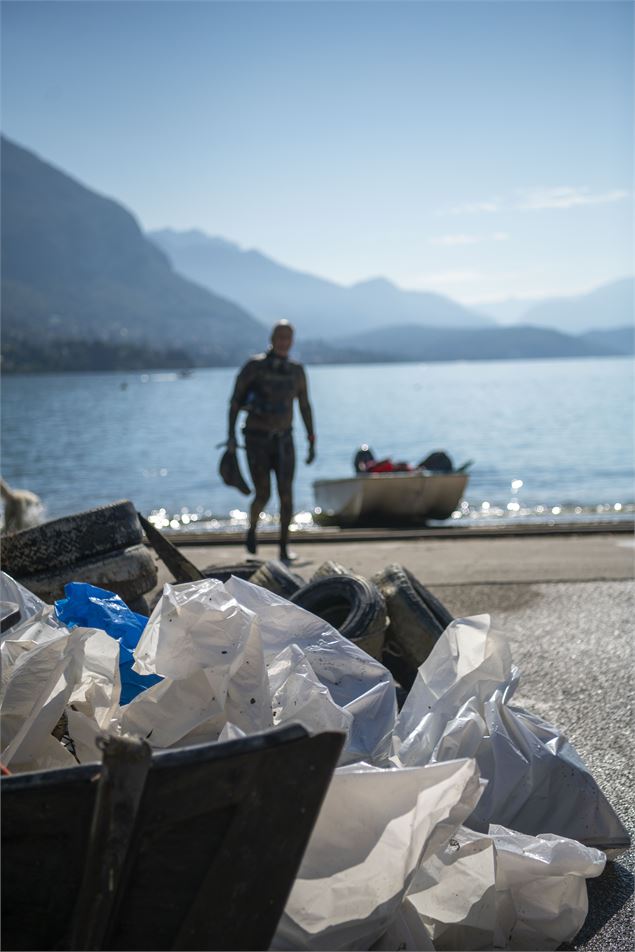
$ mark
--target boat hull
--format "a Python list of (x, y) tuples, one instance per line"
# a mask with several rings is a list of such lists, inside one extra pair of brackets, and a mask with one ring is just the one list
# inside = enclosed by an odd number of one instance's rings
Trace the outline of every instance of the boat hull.
[(316, 507), (313, 518), (318, 524), (348, 526), (421, 524), (430, 519), (441, 520), (449, 518), (460, 502), (469, 478), (464, 473), (435, 474), (416, 471), (399, 473), (369, 474), (348, 478), (317, 481), (313, 483)]

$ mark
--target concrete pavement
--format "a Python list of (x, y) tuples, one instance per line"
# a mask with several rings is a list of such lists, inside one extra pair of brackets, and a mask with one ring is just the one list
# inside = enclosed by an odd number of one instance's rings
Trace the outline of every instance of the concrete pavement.
[[(427, 585), (505, 582), (543, 582), (627, 579), (635, 577), (635, 540), (630, 534), (616, 533), (586, 535), (573, 533), (565, 535), (459, 538), (401, 538), (386, 532), (383, 539), (360, 539), (329, 541), (291, 539), (291, 547), (299, 557), (292, 569), (308, 577), (325, 559), (335, 560), (363, 575), (372, 575), (391, 562), (402, 563)], [(198, 566), (237, 563), (247, 558), (241, 539), (233, 543), (183, 547), (182, 552)], [(259, 546), (257, 557), (264, 560), (277, 558), (277, 544), (267, 541)]]

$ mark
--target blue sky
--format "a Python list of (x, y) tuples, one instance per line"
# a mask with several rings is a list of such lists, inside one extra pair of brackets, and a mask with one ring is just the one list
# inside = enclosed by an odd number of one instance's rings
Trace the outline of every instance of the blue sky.
[(89, 2), (6, 2), (2, 2), (2, 129), (8, 136), (134, 212), (143, 227), (197, 228), (262, 251), (288, 265), (347, 284), (382, 274), (404, 287), (435, 290), (469, 303), (513, 297), (537, 297), (581, 292), (633, 272), (633, 3), (618, 0), (547, 2), (263, 2)]

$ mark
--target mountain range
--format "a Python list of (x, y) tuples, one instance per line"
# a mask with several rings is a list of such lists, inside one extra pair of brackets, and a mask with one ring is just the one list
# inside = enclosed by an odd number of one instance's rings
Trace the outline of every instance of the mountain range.
[(167, 254), (178, 272), (235, 300), (267, 323), (283, 318), (294, 322), (300, 336), (313, 335), (317, 327), (325, 337), (352, 343), (352, 335), (390, 327), (422, 325), (449, 330), (454, 328), (473, 329), (499, 326), (496, 316), (503, 316), (503, 322), (543, 327), (575, 335), (600, 327), (621, 327), (633, 322), (634, 278), (627, 278), (604, 285), (585, 295), (544, 300), (511, 301), (493, 305), (494, 315), (487, 312), (487, 304), (480, 311), (463, 306), (442, 295), (402, 289), (383, 278), (371, 279), (348, 287), (284, 266), (254, 249), (244, 249), (222, 238), (209, 236), (199, 230), (180, 231), (165, 229), (148, 233), (150, 238)]
[(386, 326), (408, 323), (425, 324), (449, 328), (494, 326), (495, 322), (441, 295), (425, 292), (402, 290), (384, 278), (374, 278), (347, 287), (282, 265), (254, 249), (243, 250), (237, 245), (217, 237), (211, 237), (198, 230), (179, 232), (172, 229), (149, 232), (149, 237), (166, 253), (179, 273), (236, 301), (267, 323), (283, 318), (293, 322), (300, 336), (313, 336), (318, 328), (325, 338), (341, 337), (344, 326), (348, 335)]
[(36, 341), (39, 347), (58, 341), (98, 341), (195, 350), (198, 359), (219, 364), (235, 364), (265, 343), (267, 330), (243, 308), (176, 273), (165, 254), (146, 238), (134, 217), (118, 203), (95, 193), (29, 152), (3, 137), (1, 144), (2, 307), (4, 348), (15, 349)]
[(600, 327), (607, 328), (623, 325), (632, 324), (634, 311), (634, 279), (630, 277), (604, 285), (585, 294), (567, 298), (557, 298), (544, 300), (533, 304), (523, 315), (522, 322), (553, 328), (566, 333), (578, 333), (594, 331)]
[(625, 278), (601, 286), (584, 294), (540, 299), (511, 299), (483, 304), (481, 309), (503, 325), (525, 323), (548, 327), (567, 333), (579, 334), (597, 330), (600, 325), (606, 327), (617, 326), (620, 322), (633, 324), (634, 302), (634, 278)]
[[(169, 229), (145, 235), (133, 215), (117, 202), (96, 193), (17, 144), (1, 138), (3, 371), (19, 371), (235, 365), (266, 345), (271, 322), (285, 316), (298, 327), (297, 352), (302, 360), (327, 363), (396, 360), (496, 359), (514, 357), (603, 355), (633, 352), (632, 311), (633, 279), (613, 283), (576, 300), (561, 299), (537, 304), (525, 315), (525, 323), (550, 322), (548, 327), (499, 327), (492, 318), (434, 293), (402, 290), (382, 277), (348, 287), (280, 265), (257, 250), (241, 250), (236, 244), (195, 231), (179, 232)], [(589, 334), (572, 334), (576, 313)], [(557, 331), (559, 320), (570, 332)]]

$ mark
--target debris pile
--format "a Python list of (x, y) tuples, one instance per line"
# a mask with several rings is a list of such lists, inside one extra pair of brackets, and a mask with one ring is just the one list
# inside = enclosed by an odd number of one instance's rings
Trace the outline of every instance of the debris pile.
[[(403, 573), (390, 566), (378, 586), (380, 604), (369, 587), (348, 585), (365, 609), (357, 638), (345, 638), (340, 630), (351, 611), (345, 595), (320, 604), (329, 621), (301, 606), (301, 586), (288, 598), (241, 578), (205, 579), (166, 586), (146, 625), (116, 596), (83, 585), (68, 586), (65, 601), (49, 607), (3, 573), (0, 599), (19, 606), (21, 619), (4, 632), (2, 647), (2, 761), (10, 771), (33, 771), (100, 760), (97, 738), (102, 733), (142, 737), (157, 750), (243, 737), (296, 722), (313, 734), (336, 730), (347, 738), (272, 946), (276, 949), (400, 949), (555, 948), (578, 933), (587, 913), (586, 879), (603, 872), (606, 850), (619, 851), (630, 844), (625, 829), (574, 749), (556, 728), (509, 702), (520, 678), (507, 641), (486, 615), (447, 621), (446, 611), (415, 579), (404, 576), (419, 601), (410, 600), (406, 640), (390, 614), (390, 599), (404, 590)], [(415, 671), (399, 712), (394, 678), (386, 666), (359, 646), (363, 636), (382, 628), (385, 640), (374, 653), (406, 658), (405, 673), (412, 672), (416, 647), (411, 636), (423, 603), (429, 615), (421, 630), (426, 656)], [(352, 577), (331, 564), (307, 588), (332, 580), (343, 593), (342, 579)], [(129, 696), (121, 694), (127, 666), (137, 679)], [(260, 573), (272, 585), (286, 584), (279, 573)]]

